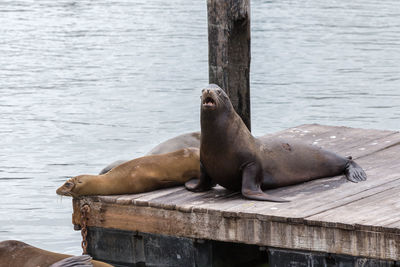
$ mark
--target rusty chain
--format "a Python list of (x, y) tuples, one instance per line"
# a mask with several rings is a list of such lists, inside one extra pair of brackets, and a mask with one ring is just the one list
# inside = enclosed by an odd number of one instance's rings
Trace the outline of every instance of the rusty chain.
[(81, 230), (82, 240), (81, 244), (83, 251), (82, 255), (87, 255), (87, 245), (88, 247), (87, 238), (87, 227), (88, 215), (90, 211), (90, 206), (87, 204), (83, 204), (81, 207), (81, 221), (80, 219), (81, 226)]

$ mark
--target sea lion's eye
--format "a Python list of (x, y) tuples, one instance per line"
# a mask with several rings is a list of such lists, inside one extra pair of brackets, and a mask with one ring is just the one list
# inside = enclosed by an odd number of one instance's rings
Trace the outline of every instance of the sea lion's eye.
[(202, 89), (202, 93), (204, 93), (205, 89)]
[(67, 187), (71, 187), (72, 185), (72, 183), (68, 182), (65, 184)]

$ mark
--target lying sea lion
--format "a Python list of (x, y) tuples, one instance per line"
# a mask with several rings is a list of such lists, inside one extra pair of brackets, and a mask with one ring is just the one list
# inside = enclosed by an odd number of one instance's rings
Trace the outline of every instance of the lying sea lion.
[(177, 185), (181, 185), (193, 178), (198, 178), (200, 174), (199, 148), (185, 148), (170, 153), (146, 156), (129, 161), (114, 168), (106, 174), (100, 175), (82, 175), (74, 177), (70, 179), (57, 189), (56, 194), (77, 197), (84, 195), (104, 195), (127, 194), (140, 193)]
[(88, 266), (103, 267), (112, 267), (112, 265), (98, 261), (92, 260), (90, 256), (86, 255), (82, 256), (73, 256), (65, 254), (56, 253), (40, 249), (19, 241), (10, 240), (0, 242), (0, 267), (43, 267), (80, 266), (84, 267)]
[[(181, 149), (189, 147), (195, 147), (200, 148), (200, 132), (191, 132), (193, 133), (188, 133), (177, 136), (169, 139), (161, 143), (149, 151), (146, 155), (153, 155), (167, 153), (175, 151)], [(108, 165), (101, 170), (99, 174), (105, 174), (113, 168), (127, 161), (125, 160), (118, 160)]]
[(189, 190), (198, 192), (208, 190), (217, 183), (231, 190), (240, 190), (243, 196), (249, 199), (282, 202), (287, 200), (266, 194), (263, 190), (295, 184), (323, 177), (329, 177), (344, 174), (349, 181), (356, 182), (366, 180), (366, 173), (350, 158), (345, 158), (315, 146), (297, 142), (292, 140), (288, 141), (272, 138), (261, 141), (252, 135), (234, 109), (229, 98), (223, 90), (216, 85), (212, 84), (202, 91), (201, 104), (201, 142), (200, 149), (201, 175), (199, 180), (186, 182), (185, 186)]
[(99, 175), (105, 174), (115, 167), (124, 163), (128, 161), (125, 160), (118, 160), (114, 162), (113, 162), (102, 169), (99, 173)]
[(161, 154), (171, 152), (188, 147), (194, 147), (199, 148), (200, 146), (200, 132), (190, 132), (192, 133), (188, 133), (177, 136), (169, 139), (161, 143), (149, 151), (146, 155), (150, 155)]

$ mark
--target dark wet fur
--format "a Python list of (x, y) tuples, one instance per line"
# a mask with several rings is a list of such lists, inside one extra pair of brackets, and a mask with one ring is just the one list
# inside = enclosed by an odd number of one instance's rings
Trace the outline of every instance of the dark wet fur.
[(94, 265), (91, 263), (91, 259), (93, 259), (88, 255), (83, 255), (81, 256), (72, 256), (57, 262), (51, 265), (50, 267), (91, 267)]
[(344, 173), (347, 179), (352, 182), (356, 183), (367, 180), (367, 176), (363, 169), (355, 162), (350, 158), (347, 164), (346, 164)]

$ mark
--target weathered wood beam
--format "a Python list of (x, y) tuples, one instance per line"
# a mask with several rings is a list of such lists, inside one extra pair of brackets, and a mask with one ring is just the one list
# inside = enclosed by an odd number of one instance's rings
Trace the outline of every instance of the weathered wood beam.
[(208, 18), (208, 32), (209, 54), (209, 82), (218, 85), (227, 92), (236, 111), (239, 114), (249, 130), (251, 129), (250, 116), (250, 86), (249, 81), (250, 59), (250, 0), (207, 0)]
[(95, 197), (87, 197), (81, 200), (74, 199), (73, 203), (74, 207), (73, 224), (80, 224), (80, 207), (84, 202), (90, 205), (91, 211), (88, 216), (88, 226), (110, 229), (166, 235), (170, 236), (212, 240), (235, 243), (308, 251), (316, 251), (388, 260), (399, 260), (400, 242), (400, 235), (396, 229), (382, 228), (373, 230), (374, 226), (350, 225), (303, 220), (293, 220), (266, 215), (254, 214), (241, 214), (211, 210), (205, 211), (185, 212), (177, 210), (170, 210), (147, 206), (121, 205), (96, 201)]

